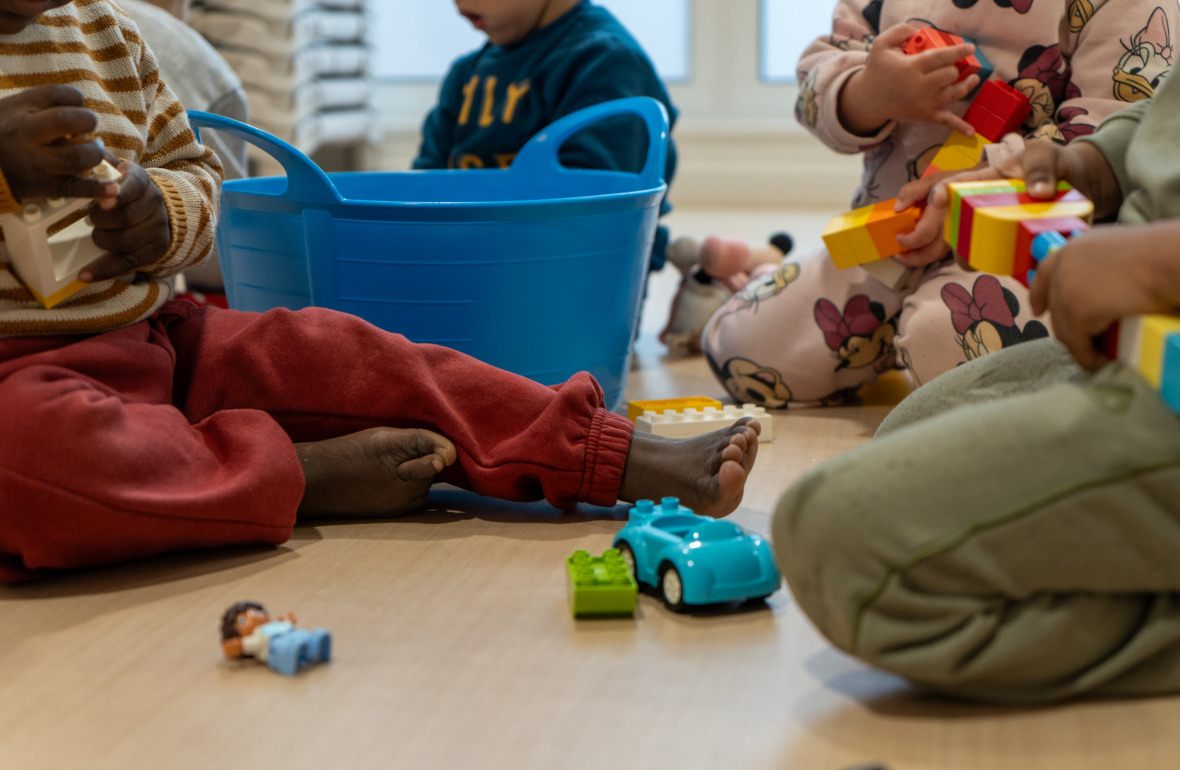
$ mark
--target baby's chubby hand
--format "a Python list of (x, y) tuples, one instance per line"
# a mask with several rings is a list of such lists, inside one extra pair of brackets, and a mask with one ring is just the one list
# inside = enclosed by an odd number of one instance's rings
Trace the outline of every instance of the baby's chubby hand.
[(63, 85), (45, 85), (33, 87), (0, 100), (0, 169), (13, 196), (19, 201), (41, 198), (94, 198), (115, 193), (116, 184), (83, 176), (103, 159), (103, 150), (96, 140), (81, 141), (97, 128), (98, 116), (84, 105), (84, 97), (78, 89)]
[(910, 232), (896, 236), (898, 244), (908, 250), (894, 258), (900, 263), (910, 267), (920, 267), (944, 258), (949, 250), (942, 237), (944, 219), (947, 203), (946, 180), (958, 178), (955, 172), (941, 172), (906, 183), (898, 193), (895, 211), (901, 211), (912, 206), (925, 206), (915, 228)]
[(90, 211), (94, 243), (108, 252), (82, 269), (79, 280), (90, 282), (109, 279), (132, 273), (157, 261), (166, 254), (171, 244), (170, 220), (162, 193), (143, 168), (136, 164), (126, 160), (118, 162), (118, 169), (122, 175), (115, 194), (99, 196)]
[(904, 23), (889, 27), (874, 40), (864, 67), (850, 78), (839, 94), (839, 111), (842, 123), (853, 133), (869, 136), (890, 120), (918, 120), (942, 124), (970, 136), (974, 134), (973, 127), (949, 109), (947, 105), (964, 99), (979, 82), (978, 75), (972, 75), (960, 81), (955, 62), (972, 53), (975, 45), (968, 43), (907, 55), (901, 47), (919, 28)]

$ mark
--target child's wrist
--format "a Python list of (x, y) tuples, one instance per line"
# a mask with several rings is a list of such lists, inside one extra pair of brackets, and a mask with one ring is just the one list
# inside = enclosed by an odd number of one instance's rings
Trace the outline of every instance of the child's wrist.
[(1122, 201), (1122, 195), (1117, 177), (1109, 161), (1097, 146), (1089, 142), (1075, 142), (1062, 148), (1066, 179), (1094, 202), (1094, 217), (1099, 220), (1108, 219), (1116, 215)]
[(841, 125), (850, 133), (860, 136), (873, 136), (890, 120), (886, 110), (878, 110), (864, 68), (853, 73), (843, 85), (838, 96), (838, 115)]

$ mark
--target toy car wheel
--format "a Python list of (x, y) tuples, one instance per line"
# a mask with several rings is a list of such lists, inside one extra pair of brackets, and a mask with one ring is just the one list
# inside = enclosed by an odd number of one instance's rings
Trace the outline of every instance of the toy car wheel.
[(683, 583), (681, 576), (677, 569), (670, 564), (665, 564), (660, 571), (659, 587), (662, 599), (669, 608), (678, 611), (685, 610)]
[(620, 552), (621, 557), (634, 577), (638, 583), (638, 574), (635, 556), (631, 547), (625, 542), (620, 542), (615, 546)]

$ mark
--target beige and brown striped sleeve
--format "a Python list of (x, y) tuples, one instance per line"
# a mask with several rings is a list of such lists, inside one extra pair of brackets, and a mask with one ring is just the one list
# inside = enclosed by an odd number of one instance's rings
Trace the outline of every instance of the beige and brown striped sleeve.
[(222, 167), (215, 153), (200, 144), (188, 122), (184, 106), (160, 78), (154, 56), (146, 45), (140, 44), (139, 72), (148, 107), (147, 119), (147, 142), (141, 158), (141, 164), (162, 192), (169, 213), (172, 241), (168, 252), (146, 271), (159, 276), (173, 275), (206, 259), (212, 251), (219, 189), (222, 178)]

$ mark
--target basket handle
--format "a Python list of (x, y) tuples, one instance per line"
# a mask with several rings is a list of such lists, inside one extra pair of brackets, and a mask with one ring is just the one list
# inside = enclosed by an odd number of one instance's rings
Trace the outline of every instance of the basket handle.
[(574, 134), (602, 120), (619, 115), (634, 114), (644, 121), (649, 137), (647, 156), (643, 167), (638, 174), (647, 187), (655, 187), (663, 183), (669, 127), (667, 113), (663, 105), (652, 97), (641, 96), (616, 99), (587, 107), (565, 116), (551, 124), (532, 137), (516, 156), (510, 166), (510, 170), (524, 173), (551, 174), (565, 171), (557, 156), (565, 141)]
[(288, 184), (287, 190), (284, 194), (303, 202), (324, 205), (340, 203), (343, 199), (327, 174), (302, 152), (285, 141), (261, 129), (231, 118), (203, 111), (189, 110), (188, 116), (190, 123), (197, 132), (198, 140), (200, 127), (227, 131), (262, 149), (278, 161), (286, 173)]

